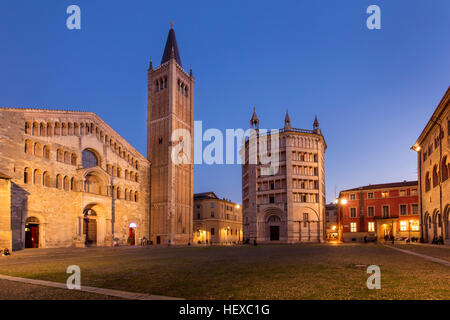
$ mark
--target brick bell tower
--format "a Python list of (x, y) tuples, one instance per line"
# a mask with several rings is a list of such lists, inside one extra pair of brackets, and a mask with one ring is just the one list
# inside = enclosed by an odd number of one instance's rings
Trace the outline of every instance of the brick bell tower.
[[(148, 106), (147, 129), (147, 157), (151, 164), (150, 178), (151, 182), (150, 206), (151, 218), (150, 235), (154, 244), (186, 244), (192, 241), (193, 221), (193, 109), (194, 79), (192, 75), (192, 68), (187, 74), (183, 68), (172, 22), (170, 28), (160, 66), (153, 68), (151, 59), (148, 71)], [(187, 134), (179, 135), (172, 137), (172, 133), (178, 129), (184, 129)], [(174, 158), (173, 154), (183, 159), (181, 163)]]

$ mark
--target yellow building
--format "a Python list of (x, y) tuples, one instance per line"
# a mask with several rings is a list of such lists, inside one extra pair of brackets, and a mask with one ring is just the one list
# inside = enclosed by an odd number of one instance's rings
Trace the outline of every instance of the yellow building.
[(199, 193), (194, 195), (194, 225), (193, 236), (194, 244), (236, 244), (242, 242), (242, 210), (240, 205), (225, 199), (221, 199), (213, 192), (207, 192), (205, 193)]
[(424, 242), (431, 242), (442, 237), (445, 242), (450, 241), (450, 138), (450, 86), (412, 148), (418, 153), (419, 191), (419, 203), (421, 218), (421, 236)]

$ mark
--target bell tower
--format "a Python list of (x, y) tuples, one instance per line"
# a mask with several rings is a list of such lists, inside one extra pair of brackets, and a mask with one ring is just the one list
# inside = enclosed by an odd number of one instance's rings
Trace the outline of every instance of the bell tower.
[(151, 59), (148, 71), (148, 104), (147, 127), (147, 157), (151, 164), (150, 179), (151, 183), (150, 206), (151, 224), (150, 229), (151, 239), (154, 244), (186, 244), (192, 241), (193, 223), (193, 107), (194, 80), (191, 69), (188, 75), (183, 69), (172, 22), (171, 24), (160, 66), (154, 68)]

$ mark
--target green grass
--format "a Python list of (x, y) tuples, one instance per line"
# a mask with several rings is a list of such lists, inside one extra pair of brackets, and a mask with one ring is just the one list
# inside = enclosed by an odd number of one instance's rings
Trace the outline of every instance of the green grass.
[[(15, 254), (10, 258), (0, 260), (0, 273), (17, 276), (62, 282), (67, 280), (66, 267), (73, 264), (79, 265), (82, 271), (82, 285), (92, 286), (192, 299), (450, 299), (450, 269), (445, 266), (374, 244), (352, 244), (348, 245), (287, 245), (224, 247), (121, 248), (65, 249), (46, 249), (34, 251), (28, 250)], [(374, 264), (381, 267), (381, 290), (368, 290), (365, 282), (369, 276), (366, 272), (367, 266)]]

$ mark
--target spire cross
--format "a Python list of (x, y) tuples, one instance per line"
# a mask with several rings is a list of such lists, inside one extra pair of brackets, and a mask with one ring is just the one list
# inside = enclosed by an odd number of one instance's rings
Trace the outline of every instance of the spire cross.
[(171, 29), (173, 29), (173, 25), (174, 25), (173, 21), (171, 21)]

